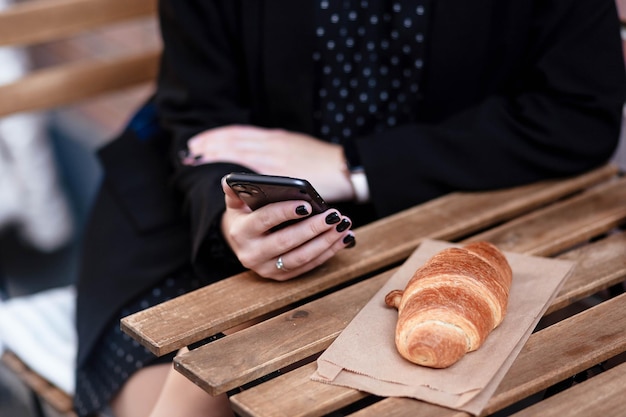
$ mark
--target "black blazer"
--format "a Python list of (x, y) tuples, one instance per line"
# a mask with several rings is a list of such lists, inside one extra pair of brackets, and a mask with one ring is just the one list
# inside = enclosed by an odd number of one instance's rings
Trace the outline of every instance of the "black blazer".
[[(617, 15), (614, 0), (429, 0), (429, 29), (426, 35), (425, 63), (417, 122), (356, 139), (356, 146), (368, 176), (372, 205), (344, 208), (348, 215), (365, 212), (364, 220), (387, 215), (450, 191), (489, 189), (582, 172), (605, 162), (612, 155), (618, 140), (626, 83)], [(164, 47), (156, 97), (156, 112), (130, 123), (128, 131), (101, 152), (105, 177), (86, 236), (78, 302), (79, 364), (86, 358), (104, 323), (117, 319), (115, 314), (126, 302), (172, 272), (193, 264), (197, 273), (213, 280), (238, 270), (237, 262), (221, 262), (231, 256), (226, 248), (221, 248), (214, 227), (224, 207), (219, 179), (228, 172), (245, 168), (224, 163), (191, 168), (178, 165), (177, 157), (190, 135), (219, 125), (242, 123), (313, 133), (313, 82), (314, 2), (286, 0), (161, 0), (159, 6)], [(157, 125), (163, 129), (144, 132), (141, 127)]]
[[(385, 215), (452, 190), (468, 190), (509, 186), (543, 178), (574, 174), (602, 163), (612, 154), (618, 139), (626, 82), (617, 15), (614, 0), (429, 0), (430, 26), (426, 39), (424, 74), (416, 123), (355, 140), (368, 177), (372, 198), (379, 215)], [(197, 1), (161, 0), (160, 5), (165, 49), (157, 99), (165, 125), (175, 133), (181, 148), (191, 134), (215, 126), (232, 123), (247, 123), (313, 133), (313, 93), (314, 1), (269, 0)], [(412, 183), (410, 190), (399, 188), (401, 183)]]

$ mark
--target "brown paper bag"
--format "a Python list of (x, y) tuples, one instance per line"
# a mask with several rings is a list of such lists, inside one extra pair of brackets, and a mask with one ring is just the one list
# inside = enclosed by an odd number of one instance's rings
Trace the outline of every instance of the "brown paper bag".
[(435, 254), (452, 244), (440, 241), (426, 240), (421, 245), (357, 315), (335, 341), (317, 360), (318, 369), (311, 378), (317, 381), (359, 389), (379, 396), (396, 397), (409, 397), (478, 415), (487, 403), (573, 267), (573, 262), (511, 253), (505, 253), (513, 271), (513, 279), (507, 312), (504, 320), (489, 336), (485, 342), (477, 351), (466, 354), (459, 362), (446, 369), (433, 369), (416, 365), (401, 357), (395, 348), (394, 335), (398, 311), (384, 304), (385, 294), (394, 289), (404, 289), (415, 270)]

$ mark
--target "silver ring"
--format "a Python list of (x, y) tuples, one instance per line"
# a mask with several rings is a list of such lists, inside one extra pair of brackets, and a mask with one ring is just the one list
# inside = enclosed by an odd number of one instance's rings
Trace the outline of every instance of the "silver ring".
[(275, 265), (277, 269), (282, 271), (286, 271), (286, 269), (284, 266), (283, 260), (281, 255), (277, 260), (275, 264)]

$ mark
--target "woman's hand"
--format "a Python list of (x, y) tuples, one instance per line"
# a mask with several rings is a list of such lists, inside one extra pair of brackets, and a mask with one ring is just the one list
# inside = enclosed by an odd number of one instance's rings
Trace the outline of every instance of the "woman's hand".
[(335, 209), (330, 209), (323, 213), (303, 219), (299, 222), (274, 231), (271, 230), (286, 221), (306, 217), (311, 209), (309, 203), (302, 201), (288, 201), (270, 204), (253, 211), (222, 180), (222, 186), (225, 194), (226, 208), (221, 225), (223, 235), (243, 266), (254, 271), (261, 276), (281, 281), (295, 277), (320, 265), (332, 257), (343, 248), (354, 246), (355, 242), (350, 220)]
[(230, 162), (245, 166), (258, 173), (303, 178), (311, 182), (324, 199), (329, 202), (346, 201), (354, 199), (354, 193), (346, 172), (343, 148), (339, 145), (325, 142), (303, 134), (277, 129), (267, 129), (250, 126), (231, 125), (208, 130), (197, 135), (188, 141), (189, 155), (183, 162), (189, 165), (217, 162)]

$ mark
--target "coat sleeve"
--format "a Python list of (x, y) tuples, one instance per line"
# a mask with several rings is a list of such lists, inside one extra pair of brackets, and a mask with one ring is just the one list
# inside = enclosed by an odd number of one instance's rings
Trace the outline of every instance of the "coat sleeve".
[(240, 29), (236, 13), (237, 1), (197, 0), (159, 0), (159, 17), (164, 46), (157, 86), (156, 103), (163, 128), (173, 137), (170, 155), (174, 166), (173, 185), (182, 194), (184, 214), (189, 217), (191, 241), (191, 260), (197, 272), (207, 272), (217, 266), (209, 264), (229, 258), (234, 259), (219, 232), (219, 222), (224, 209), (224, 198), (220, 180), (226, 174), (232, 171), (248, 171), (243, 167), (227, 163), (210, 164), (194, 167), (187, 167), (180, 164), (180, 153), (185, 150), (187, 140), (196, 133), (215, 127), (228, 124), (245, 124), (249, 122), (248, 93), (242, 78), (245, 71), (241, 56), (241, 42), (237, 35)]
[[(626, 84), (616, 8), (613, 0), (537, 0), (530, 20), (529, 43), (521, 71), (507, 86), (434, 123), (406, 125), (383, 133), (357, 139), (356, 145), (369, 179), (372, 199), (379, 214), (388, 214), (453, 190), (476, 190), (512, 186), (541, 179), (576, 174), (606, 162), (615, 150), (619, 136)], [(432, 73), (443, 68), (431, 68)]]

